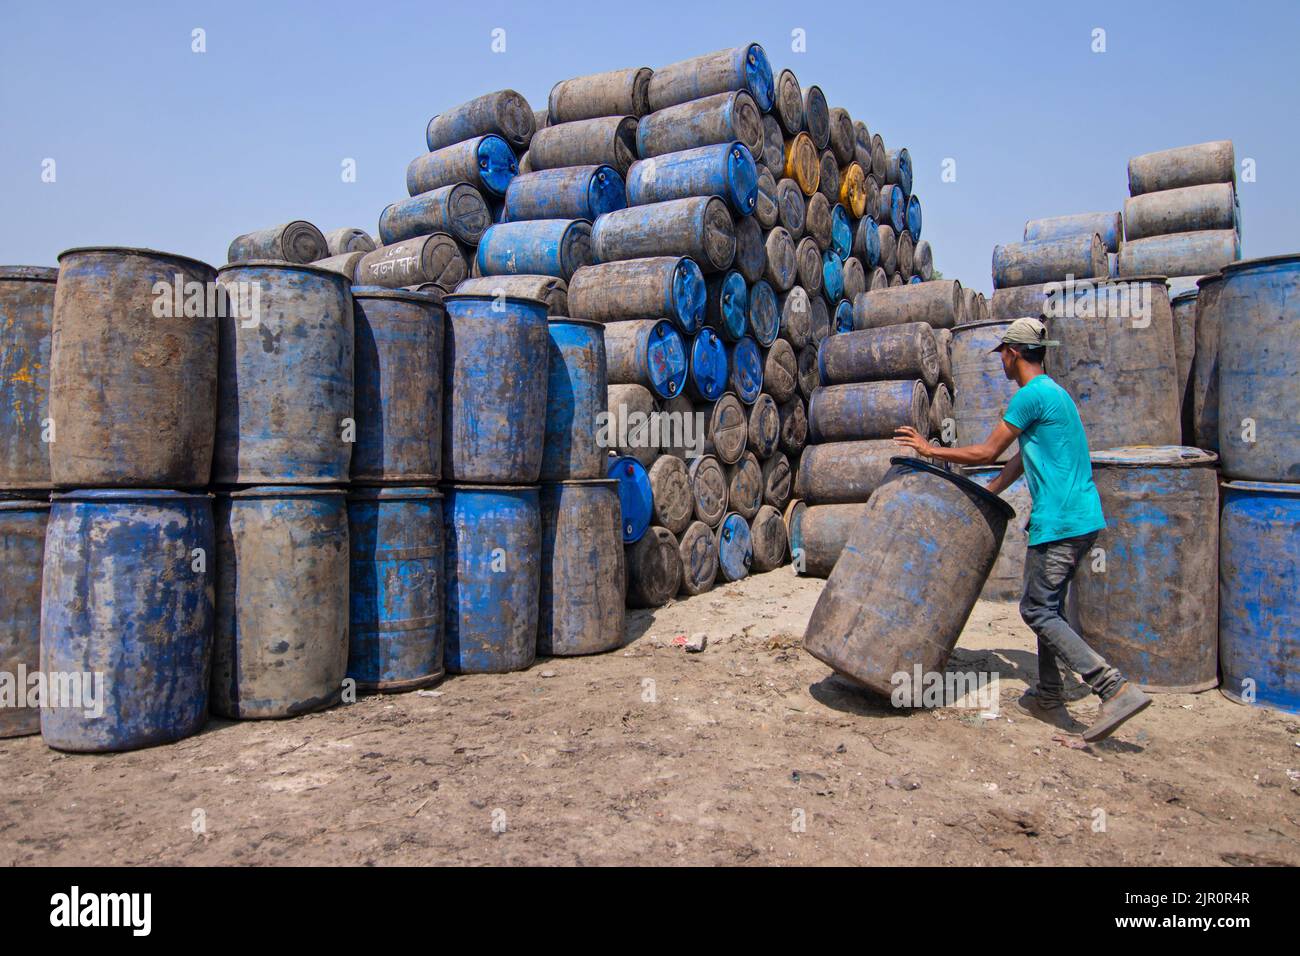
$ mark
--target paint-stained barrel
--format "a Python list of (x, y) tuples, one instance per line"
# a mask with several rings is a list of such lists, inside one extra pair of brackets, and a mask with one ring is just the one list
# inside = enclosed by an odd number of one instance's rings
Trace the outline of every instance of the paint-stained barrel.
[(1152, 692), (1192, 693), (1210, 689), (1218, 684), (1216, 583), (1218, 578), (1218, 484), (1213, 453), (1181, 446), (1141, 446), (1092, 452), (1093, 477), (1107, 522), (1091, 554), (1080, 564), (1071, 588), (1069, 615), (1082, 638), (1126, 677)]
[(763, 359), (756, 341), (751, 336), (744, 336), (728, 347), (728, 378), (729, 388), (744, 405), (751, 405), (755, 403), (762, 391), (763, 377)]
[[(67, 250), (59, 256), (59, 280), (55, 287), (50, 352), (48, 415), (54, 429), (48, 447), (51, 481), (57, 487), (104, 487), (119, 486), (189, 488), (206, 486), (211, 469), (217, 393), (218, 310), (221, 303), (211, 284), (216, 274), (209, 265), (188, 258), (149, 250), (99, 247)], [(262, 312), (266, 311), (267, 290), (262, 290)], [(256, 288), (241, 300), (247, 305)]]
[(751, 570), (756, 573), (764, 573), (775, 569), (784, 563), (788, 550), (788, 538), (781, 512), (772, 506), (765, 504), (760, 507), (750, 523), (750, 532), (752, 555)]
[(805, 402), (810, 398), (814, 390), (820, 386), (820, 378), (817, 361), (817, 346), (814, 342), (797, 352), (799, 390)]
[(350, 283), (354, 282), (360, 263), (366, 256), (368, 252), (358, 251), (321, 259), (311, 263), (313, 266), (335, 272), (346, 278)]
[(1156, 236), (1204, 230), (1231, 230), (1237, 227), (1238, 210), (1235, 189), (1231, 182), (1226, 182), (1184, 187), (1134, 196), (1126, 199), (1123, 214), (1126, 242)]
[(789, 400), (797, 392), (797, 357), (793, 348), (786, 339), (777, 339), (768, 350), (764, 362), (763, 378), (765, 391), (779, 404)]
[(765, 258), (764, 276), (777, 292), (786, 293), (794, 287), (797, 277), (796, 246), (788, 230), (781, 226), (775, 226), (767, 235), (764, 242)]
[(374, 240), (365, 230), (356, 227), (343, 227), (324, 234), (329, 256), (335, 256), (355, 252), (370, 252), (377, 246)]
[(955, 430), (955, 421), (953, 417), (953, 402), (951, 393), (947, 385), (940, 382), (932, 391), (929, 404), (928, 434), (946, 445), (952, 444), (951, 437), (944, 438), (945, 423), (952, 422)]
[(659, 455), (659, 450), (651, 440), (651, 418), (657, 410), (657, 403), (653, 394), (642, 385), (610, 385), (607, 390), (608, 433), (601, 444), (619, 456), (630, 456), (635, 458), (647, 469)]
[(794, 73), (787, 68), (780, 72), (775, 81), (773, 113), (785, 134), (793, 135), (801, 131), (804, 127), (803, 98), (802, 90)]
[(818, 192), (831, 206), (839, 202), (840, 178), (839, 166), (833, 153), (829, 149), (821, 153), (819, 159)]
[(829, 576), (849, 537), (866, 512), (867, 502), (842, 503), (810, 506), (800, 500), (790, 514), (788, 535), (793, 564), (797, 574), (825, 579)]
[(879, 212), (881, 222), (889, 224), (896, 234), (903, 232), (906, 228), (906, 197), (901, 187), (895, 184), (883, 184), (880, 190)]
[(433, 233), (382, 246), (364, 256), (357, 264), (354, 280), (358, 285), (372, 285), (387, 288), (402, 288), (430, 282), (449, 292), (467, 277), (468, 269), (464, 254), (454, 238), (446, 233)]
[(1145, 276), (1153, 274), (1170, 276), (1201, 275), (1218, 271), (1240, 258), (1241, 246), (1239, 233), (1232, 229), (1198, 231), (1155, 236), (1124, 242), (1118, 255), (1118, 272), (1121, 277)]
[[(1018, 517), (1008, 522), (1002, 545), (988, 579), (980, 595), (981, 599), (997, 601), (1019, 601), (1024, 591), (1024, 568), (1028, 538), (1026, 524), (1032, 504), (1026, 479), (1022, 475), (1000, 494), (1015, 510)], [(1001, 466), (973, 466), (962, 469), (962, 474), (985, 487), (1002, 472)]]
[(1182, 444), (1195, 447), (1194, 427), (1192, 423), (1192, 408), (1191, 371), (1195, 356), (1196, 334), (1195, 322), (1197, 309), (1198, 288), (1194, 287), (1171, 297), (1171, 308), (1173, 320), (1175, 353), (1178, 381), (1178, 397), (1180, 409)]
[(1099, 234), (1108, 253), (1117, 253), (1124, 236), (1124, 223), (1121, 211), (1076, 214), (1027, 220), (1022, 236), (1025, 241), (1038, 241), (1059, 239), (1082, 235)]
[(866, 215), (867, 199), (866, 191), (867, 187), (866, 176), (861, 166), (855, 162), (851, 162), (841, 170), (838, 200), (851, 218), (858, 219)]
[(628, 456), (610, 456), (607, 461), (606, 477), (617, 481), (620, 501), (622, 538), (625, 544), (639, 541), (650, 526), (654, 512), (653, 490), (646, 467), (636, 458)]
[(1300, 484), (1229, 480), (1222, 485), (1223, 505), (1220, 521), (1219, 619), (1219, 651), (1223, 693), (1231, 699), (1300, 713), (1300, 592), (1300, 537), (1295, 532), (1300, 523)]
[(743, 454), (747, 441), (747, 416), (740, 400), (733, 392), (726, 392), (708, 410), (705, 434), (705, 450), (707, 454), (714, 455), (724, 464), (734, 464)]
[(804, 125), (816, 149), (820, 152), (828, 147), (830, 139), (830, 112), (824, 93), (818, 85), (811, 85), (803, 89)]
[(1300, 481), (1300, 417), (1296, 413), (1295, 386), (1300, 376), (1300, 254), (1245, 261), (1225, 267), (1217, 305), (1219, 321), (1219, 445), (1225, 474), (1234, 478), (1262, 481)]
[(841, 260), (846, 259), (851, 255), (853, 240), (853, 229), (849, 219), (848, 213), (844, 206), (838, 203), (833, 203), (831, 207), (831, 235), (830, 248)]
[(558, 82), (551, 88), (547, 104), (548, 125), (609, 116), (642, 116), (649, 111), (648, 89), (653, 70), (647, 67), (612, 70), (578, 77)]
[[(0, 496), (0, 673), (8, 676), (13, 692), (28, 688), (26, 677), (40, 671), (40, 625), (44, 546), (50, 510), (49, 501)], [(40, 733), (40, 710), (15, 694), (0, 710), (0, 739)]]
[(753, 559), (752, 539), (748, 522), (740, 513), (733, 511), (726, 515), (715, 534), (719, 558), (719, 571), (724, 580), (733, 582), (741, 580), (749, 575)]
[(529, 220), (593, 220), (604, 213), (627, 207), (627, 200), (623, 178), (609, 165), (586, 165), (542, 170), (519, 175), (512, 180), (505, 195), (504, 220), (510, 222)]
[(444, 675), (443, 512), (442, 495), (432, 487), (353, 488), (348, 497), (350, 568), (350, 614), (347, 676), (363, 691), (399, 692), (432, 685)]
[(703, 328), (693, 337), (690, 344), (686, 393), (694, 400), (705, 402), (716, 401), (725, 392), (728, 382), (728, 363), (726, 346), (719, 335), (711, 328)]
[(728, 484), (724, 467), (715, 455), (707, 454), (694, 460), (688, 469), (692, 493), (694, 500), (694, 511), (696, 519), (711, 528), (715, 528), (726, 514), (728, 503)]
[(476, 294), (456, 294), (443, 300), (447, 311), (443, 395), (443, 477), (459, 482), (496, 482), (528, 485), (538, 480), (544, 453), (547, 363), (536, 359), (547, 354), (549, 340), (546, 305), (539, 300)]
[(762, 231), (770, 230), (777, 224), (779, 217), (777, 206), (777, 190), (776, 181), (772, 173), (766, 166), (759, 167), (757, 184), (758, 192), (753, 216)]
[(626, 548), (627, 606), (635, 608), (653, 608), (662, 606), (674, 597), (681, 588), (683, 576), (683, 566), (679, 543), (675, 535), (665, 528), (654, 526), (639, 540)]
[(304, 264), (332, 255), (327, 240), (318, 228), (309, 222), (298, 220), (237, 236), (229, 245), (227, 262), (255, 260), (271, 260)]
[(540, 594), (537, 649), (539, 655), (563, 656), (599, 653), (617, 648), (623, 643), (626, 576), (617, 483), (609, 479), (565, 481), (542, 486), (540, 499), (541, 515)]
[(992, 261), (993, 284), (995, 289), (1063, 281), (1070, 275), (1076, 279), (1101, 278), (1108, 275), (1109, 269), (1105, 244), (1097, 233), (1055, 239), (995, 245)]
[(554, 276), (568, 281), (577, 269), (592, 262), (590, 223), (582, 219), (537, 219), (517, 222), (513, 221), (493, 225), (485, 232), (477, 248), (475, 260), (479, 274), (484, 276), (522, 274)]
[(672, 200), (614, 211), (598, 218), (592, 227), (591, 241), (597, 262), (665, 256), (686, 256), (692, 258), (706, 272), (723, 271), (730, 266), (735, 254), (736, 242), (734, 226), (726, 203), (716, 195)]
[(776, 294), (767, 281), (759, 279), (749, 288), (747, 311), (747, 332), (761, 348), (769, 348), (779, 335), (780, 311)]
[(407, 168), (406, 179), (408, 194), (412, 197), (458, 183), (469, 183), (486, 196), (503, 197), (510, 182), (519, 172), (519, 165), (511, 146), (500, 136), (489, 134), (448, 145), (422, 155), (411, 161)]
[(686, 344), (680, 332), (666, 319), (645, 319), (610, 323), (605, 326), (605, 347), (607, 360), (608, 380), (609, 384), (639, 384), (648, 388), (658, 397), (666, 399), (680, 394), (686, 383), (689, 359)]
[(827, 665), (878, 694), (888, 696), (894, 688), (893, 675), (919, 667), (922, 673), (942, 672), (996, 559), (1007, 522), (1015, 516), (1011, 507), (975, 483), (915, 459), (898, 458), (887, 480), (878, 488), (848, 540), (815, 607), (804, 637), (804, 649)]
[(1078, 284), (1063, 308), (1050, 308), (1046, 322), (1049, 336), (1061, 345), (1047, 350), (1045, 370), (1069, 393), (1076, 405), (1092, 451), (1135, 445), (1176, 445), (1182, 437), (1172, 313), (1164, 280), (1154, 276)]
[[(909, 231), (905, 230), (898, 235), (897, 249), (898, 269), (902, 277), (907, 278), (911, 277), (914, 265), (914, 241)], [(973, 298), (974, 291), (968, 290)]]
[(781, 319), (780, 336), (797, 352), (807, 346), (811, 337), (812, 308), (808, 294), (804, 288), (796, 285), (780, 296)]
[(435, 116), (426, 125), (426, 143), (429, 150), (433, 151), (487, 134), (495, 134), (516, 148), (526, 149), (534, 133), (535, 121), (532, 109), (522, 95), (513, 90), (507, 89), (482, 95)]
[(1191, 393), (1194, 446), (1219, 452), (1219, 347), (1221, 324), (1221, 315), (1218, 306), (1223, 284), (1223, 273), (1215, 273), (1201, 279), (1198, 285), (1195, 325), (1195, 349), (1190, 389)]
[(695, 148), (738, 141), (744, 144), (757, 160), (762, 155), (764, 144), (762, 114), (751, 95), (743, 90), (721, 93), (675, 105), (642, 117), (637, 125), (636, 140), (638, 155), (643, 159)]
[(467, 183), (454, 183), (389, 204), (381, 213), (379, 223), (379, 237), (385, 245), (435, 233), (445, 233), (468, 245), (475, 245), (491, 223), (491, 216), (483, 197), (475, 187)]
[(734, 268), (750, 283), (757, 283), (763, 277), (766, 267), (766, 249), (762, 229), (753, 215), (737, 217), (734, 228), (736, 239), (736, 248), (733, 263)]
[[(547, 305), (549, 316), (567, 317), (570, 313), (568, 298), (568, 284), (562, 279), (552, 276), (530, 275), (493, 276), (465, 279), (453, 289), (458, 293), (517, 297), (542, 300)], [(421, 286), (416, 291), (429, 291), (429, 287)]]
[(762, 393), (754, 404), (747, 408), (747, 446), (759, 460), (766, 460), (776, 453), (780, 437), (780, 418), (778, 406), (770, 394)]
[(212, 669), (212, 710), (220, 715), (238, 719), (282, 718), (321, 709), (339, 702), (348, 663), (350, 553), (347, 505), (343, 490), (292, 485), (255, 487), (217, 494), (215, 505), (216, 545), (216, 621)]
[[(816, 241), (812, 236), (806, 236), (796, 245), (796, 261), (797, 279), (811, 299), (818, 301), (810, 303), (812, 309), (820, 302), (821, 311), (826, 312), (826, 304), (822, 296), (823, 276), (823, 264), (820, 250)], [(815, 333), (820, 328), (823, 337), (828, 329), (824, 324), (819, 326), (814, 319), (813, 327), (815, 340), (820, 341)]]
[(934, 328), (926, 323), (916, 322), (837, 334), (823, 341), (818, 351), (818, 366), (821, 384), (828, 385), (884, 380), (922, 380), (927, 387), (933, 387), (939, 379), (940, 364)]
[[(777, 202), (779, 223), (789, 234), (792, 240), (796, 241), (802, 237), (805, 226), (806, 210), (806, 201), (799, 185), (793, 178), (781, 178), (777, 184)], [(777, 170), (778, 174), (783, 175), (783, 170)]]
[(950, 328), (958, 324), (957, 318), (962, 308), (962, 285), (956, 280), (941, 280), (913, 285), (871, 291), (859, 296), (854, 302), (855, 327), (859, 330), (922, 321), (936, 328)]
[(592, 165), (609, 165), (621, 176), (625, 176), (636, 157), (636, 140), (637, 120), (632, 116), (618, 115), (575, 121), (551, 126), (536, 133), (531, 143), (528, 155), (530, 171)]
[(790, 457), (799, 456), (807, 442), (807, 434), (808, 430), (805, 401), (797, 395), (779, 406), (780, 420), (780, 433), (779, 450)]
[(918, 278), (924, 282), (930, 281), (934, 278), (933, 255), (932, 249), (928, 240), (919, 240), (916, 245), (914, 253), (914, 278)]
[(779, 509), (783, 509), (789, 500), (793, 483), (793, 476), (789, 460), (783, 452), (777, 451), (760, 463), (763, 482), (763, 502)]
[[(999, 354), (992, 354), (1012, 320), (962, 324), (952, 330), (951, 349), (951, 374), (954, 385), (953, 410), (956, 444), (960, 446), (981, 443), (1000, 422), (1010, 400), (1018, 389), (1016, 383), (1006, 377)], [(1007, 461), (1018, 452), (1018, 442), (1013, 442), (998, 460)]]
[(541, 524), (539, 490), (536, 486), (456, 485), (445, 487), (444, 509), (445, 665), (448, 673), (498, 673), (527, 669), (537, 654), (541, 561)]
[(668, 529), (678, 536), (685, 531), (693, 517), (694, 501), (691, 490), (688, 467), (684, 459), (673, 455), (661, 455), (650, 468), (647, 475), (652, 493), (652, 519), (654, 523)]
[(1128, 165), (1129, 190), (1131, 196), (1211, 183), (1231, 183), (1235, 181), (1234, 149), (1231, 140), (1221, 140), (1139, 155), (1130, 159)]
[(57, 268), (0, 265), (0, 488), (38, 490), (51, 488), (49, 445), (43, 438), (49, 413), (50, 357)]
[(671, 319), (681, 331), (690, 334), (699, 328), (704, 318), (706, 288), (703, 273), (693, 259), (675, 256), (633, 259), (584, 266), (575, 272), (568, 286), (569, 311), (572, 316), (605, 322), (665, 317)]
[(850, 442), (891, 437), (899, 426), (909, 425), (922, 434), (928, 434), (929, 401), (925, 385), (919, 380), (876, 381), (824, 386), (815, 390), (809, 402), (808, 415), (810, 440), (815, 443), (836, 442)]
[(654, 111), (719, 93), (737, 90), (747, 90), (763, 112), (770, 111), (774, 102), (774, 83), (772, 70), (766, 53), (758, 43), (751, 43), (735, 48), (722, 50), (674, 63), (657, 69), (649, 81), (648, 96), (649, 109)]
[(816, 243), (819, 253), (825, 252), (831, 247), (833, 227), (832, 208), (824, 195), (818, 193), (809, 199), (807, 204), (805, 226), (807, 236), (811, 237)]
[(604, 474), (606, 452), (597, 442), (599, 416), (607, 410), (607, 374), (603, 324), (593, 321), (568, 318), (551, 318), (548, 323), (548, 375), (546, 393), (545, 436), (540, 476), (543, 481), (597, 479)]
[(679, 550), (682, 566), (681, 592), (690, 595), (702, 594), (713, 587), (718, 571), (718, 558), (716, 540), (710, 525), (695, 519), (680, 536)]
[(232, 298), (252, 284), (260, 289), (260, 307), (255, 322), (228, 314), (220, 318), (219, 395), (212, 481), (221, 484), (328, 484), (348, 481), (354, 427), (354, 307), (348, 281), (339, 274), (309, 266), (253, 262), (228, 265), (218, 271), (218, 282)]
[[(877, 236), (880, 247), (878, 264), (886, 274), (891, 276), (897, 271), (897, 234), (893, 227), (887, 221), (882, 221), (877, 227)], [(888, 282), (878, 285), (882, 288), (888, 287)], [(877, 287), (877, 283), (873, 282), (873, 289)]]
[(829, 148), (840, 167), (846, 166), (853, 160), (855, 147), (855, 137), (854, 124), (851, 116), (845, 108), (836, 107), (829, 109)]
[(864, 502), (876, 491), (890, 467), (890, 459), (898, 455), (900, 447), (891, 439), (838, 442), (809, 445), (803, 450), (795, 480), (794, 496), (811, 505)]
[(737, 462), (727, 467), (728, 499), (730, 509), (739, 514), (747, 521), (752, 519), (761, 505), (763, 496), (763, 483), (761, 467), (752, 451), (746, 451)]
[(52, 685), (40, 711), (41, 734), (48, 745), (61, 750), (88, 752), (128, 750), (177, 740), (197, 733), (207, 719), (209, 662), (212, 654), (216, 555), (211, 496), (162, 490), (99, 490), (54, 494), (45, 537), (40, 620), (40, 669), (64, 687), (82, 690), (79, 700), (60, 698)]
[(865, 268), (873, 269), (880, 265), (882, 252), (879, 233), (877, 225), (873, 218), (866, 216), (859, 220), (854, 231), (851, 253), (861, 261)]
[(363, 483), (392, 481), (415, 482), (437, 482), (441, 476), (442, 380), (445, 308), (428, 294), (359, 286), (353, 288), (355, 417), (356, 430), (350, 465), (351, 481)]
[(817, 149), (807, 132), (800, 132), (785, 142), (782, 171), (784, 178), (794, 181), (804, 196), (811, 197), (817, 193), (820, 174), (820, 157)]
[(909, 151), (905, 147), (895, 150), (886, 150), (886, 164), (885, 183), (898, 185), (906, 196), (910, 196), (912, 192), (913, 178), (913, 168)]

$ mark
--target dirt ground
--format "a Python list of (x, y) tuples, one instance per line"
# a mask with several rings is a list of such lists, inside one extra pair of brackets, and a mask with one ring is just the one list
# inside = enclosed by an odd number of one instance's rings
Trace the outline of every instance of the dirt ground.
[[(212, 722), (203, 734), (178, 744), (111, 756), (62, 755), (33, 738), (0, 741), (0, 864), (913, 864), (1300, 865), (1300, 718), (1233, 704), (1217, 693), (1165, 696), (1108, 742), (1078, 750), (1052, 740), (1056, 729), (1019, 713), (1012, 704), (1034, 670), (1033, 640), (1012, 604), (979, 603), (949, 669), (997, 671), (1002, 704), (996, 717), (958, 708), (901, 712), (840, 682), (800, 648), (800, 637), (823, 582), (796, 578), (788, 567), (650, 612), (629, 612), (627, 647), (595, 658), (545, 660), (524, 674), (450, 678), (433, 691), (375, 698), (287, 722)], [(672, 639), (702, 631), (710, 636), (706, 651), (689, 655)], [(1085, 723), (1095, 706), (1082, 700), (1073, 711)]]

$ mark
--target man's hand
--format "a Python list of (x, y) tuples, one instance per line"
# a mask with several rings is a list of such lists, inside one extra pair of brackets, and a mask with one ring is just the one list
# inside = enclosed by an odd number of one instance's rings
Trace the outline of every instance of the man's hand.
[(902, 426), (895, 429), (894, 441), (900, 446), (914, 450), (924, 457), (934, 457), (934, 448), (928, 440), (924, 438), (913, 428), (909, 426)]

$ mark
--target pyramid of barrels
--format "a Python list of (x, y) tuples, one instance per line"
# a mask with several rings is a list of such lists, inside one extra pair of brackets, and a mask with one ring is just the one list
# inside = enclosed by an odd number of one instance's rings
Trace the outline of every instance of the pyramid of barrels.
[[(1139, 155), (1129, 161), (1130, 196), (1121, 211), (1029, 220), (1021, 242), (994, 248), (991, 321), (954, 329), (955, 416), (959, 438), (982, 438), (991, 424), (987, 413), (1004, 406), (1015, 386), (1003, 379), (996, 358), (985, 354), (1015, 316), (1042, 316), (1060, 347), (1048, 350), (1046, 371), (1074, 397), (1089, 439), (1094, 471), (1108, 525), (1097, 541), (1097, 558), (1080, 566), (1071, 613), (1082, 635), (1125, 673), (1153, 691), (1196, 692), (1218, 687), (1230, 698), (1300, 712), (1300, 422), (1291, 391), (1300, 366), (1300, 256), (1242, 260), (1234, 149), (1227, 140)], [(1023, 536), (1013, 542), (1009, 531), (1003, 558), (1023, 563)], [(1020, 572), (1009, 563), (1002, 567), (1010, 581)], [(1008, 496), (1028, 495), (1019, 481)], [(963, 388), (963, 377), (987, 388)]]

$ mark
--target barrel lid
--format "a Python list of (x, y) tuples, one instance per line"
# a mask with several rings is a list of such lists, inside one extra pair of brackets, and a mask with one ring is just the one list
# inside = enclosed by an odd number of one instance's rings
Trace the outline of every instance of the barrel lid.
[(899, 466), (915, 471), (925, 471), (949, 480), (957, 486), (996, 507), (1009, 522), (1016, 516), (1015, 510), (1007, 501), (992, 493), (971, 479), (957, 473), (948, 471), (920, 458), (897, 456), (889, 458), (892, 466)]
[(704, 328), (697, 333), (692, 341), (690, 357), (690, 377), (695, 388), (703, 398), (709, 401), (716, 401), (726, 390), (728, 374), (727, 348), (712, 328)]
[(775, 292), (769, 283), (763, 279), (758, 279), (749, 290), (748, 327), (753, 336), (761, 347), (770, 347), (777, 338), (780, 330), (780, 309)]
[(695, 333), (705, 317), (707, 297), (706, 281), (700, 267), (692, 258), (684, 257), (678, 260), (673, 273), (671, 295), (671, 310), (679, 326), (687, 333)]
[(341, 273), (310, 263), (294, 263), (283, 260), (267, 259), (248, 259), (227, 263), (217, 268), (216, 272), (218, 277), (230, 271), (252, 268), (304, 272), (327, 277), (341, 283), (344, 287), (351, 288), (351, 280)]
[(59, 271), (57, 267), (32, 266), (20, 265), (0, 265), (0, 280), (46, 281), (51, 282), (57, 281)]
[(847, 259), (851, 252), (853, 232), (848, 213), (842, 204), (836, 203), (831, 212), (832, 225), (831, 238), (832, 247), (837, 255), (842, 259)]
[(846, 333), (854, 331), (852, 303), (845, 299), (841, 299), (835, 310), (832, 332), (836, 334)]
[(683, 337), (669, 320), (658, 320), (648, 334), (646, 345), (646, 371), (653, 391), (664, 399), (676, 397), (684, 387), (688, 370), (688, 357)]
[(27, 498), (7, 495), (0, 498), (0, 511), (9, 512), (36, 511), (47, 511), (50, 507), (50, 501), (45, 498)]
[(264, 499), (344, 495), (348, 493), (345, 487), (324, 485), (320, 486), (300, 485), (260, 485), (251, 487), (234, 489), (216, 489), (217, 497), (224, 497), (246, 499)]
[(383, 287), (367, 285), (353, 285), (351, 288), (354, 299), (390, 299), (415, 303), (425, 305), (442, 305), (443, 296), (429, 291), (421, 291), (410, 288), (392, 289)]
[(57, 258), (61, 266), (65, 257), (82, 254), (107, 252), (125, 255), (136, 255), (150, 257), (161, 258), (188, 263), (194, 266), (199, 266), (208, 271), (214, 271), (214, 267), (206, 262), (184, 255), (142, 247), (94, 246), (68, 248), (60, 253)]
[(518, 165), (513, 149), (506, 140), (495, 134), (489, 134), (481, 137), (475, 149), (479, 168), (479, 180), (488, 192), (498, 197), (503, 196), (510, 182), (518, 172)]
[(625, 208), (627, 204), (625, 183), (621, 175), (612, 167), (602, 163), (594, 168), (589, 178), (587, 192), (588, 208), (594, 218), (609, 212)]
[(722, 466), (721, 461), (714, 455), (708, 454), (704, 454), (696, 457), (691, 463), (688, 469), (688, 473), (692, 479), (701, 467), (711, 465), (721, 470)]
[(767, 113), (773, 108), (775, 91), (772, 69), (766, 53), (758, 43), (749, 43), (745, 49), (745, 64), (746, 86), (763, 113)]
[(354, 485), (348, 492), (348, 500), (406, 500), (435, 499), (443, 497), (442, 493), (436, 488), (431, 486), (360, 486)]
[(1216, 464), (1219, 456), (1213, 452), (1193, 447), (1172, 445), (1158, 446), (1152, 444), (1111, 448), (1092, 452), (1090, 458), (1095, 467), (1143, 468), (1162, 467), (1192, 467)]
[(752, 541), (749, 523), (737, 512), (730, 512), (724, 518), (717, 529), (716, 536), (720, 564), (726, 572), (726, 577), (730, 580), (739, 580), (747, 575), (753, 559)]
[(638, 460), (631, 456), (611, 456), (607, 466), (607, 476), (618, 481), (624, 543), (634, 543), (642, 538), (650, 526), (653, 510), (653, 493), (647, 472)]
[(114, 488), (112, 489), (77, 489), (51, 494), (52, 501), (118, 502), (139, 501), (172, 501), (209, 499), (214, 496), (206, 492), (187, 492), (168, 489), (138, 488)]
[(1222, 266), (1222, 272), (1225, 276), (1235, 273), (1276, 266), (1293, 265), (1300, 266), (1300, 253), (1293, 253), (1239, 260)]
[(1267, 482), (1246, 480), (1230, 480), (1222, 482), (1222, 488), (1239, 492), (1273, 495), (1294, 496), (1300, 496), (1300, 483)]
[(753, 405), (761, 394), (763, 375), (763, 361), (757, 344), (753, 338), (745, 336), (728, 348), (729, 382), (740, 401), (747, 405)]
[(843, 263), (833, 249), (827, 249), (822, 255), (823, 291), (831, 302), (836, 302), (843, 296), (844, 286)]
[(745, 217), (753, 212), (756, 206), (758, 190), (758, 178), (757, 165), (748, 148), (741, 141), (735, 141), (727, 145), (726, 162), (726, 177), (730, 194), (729, 201), (733, 209)]

